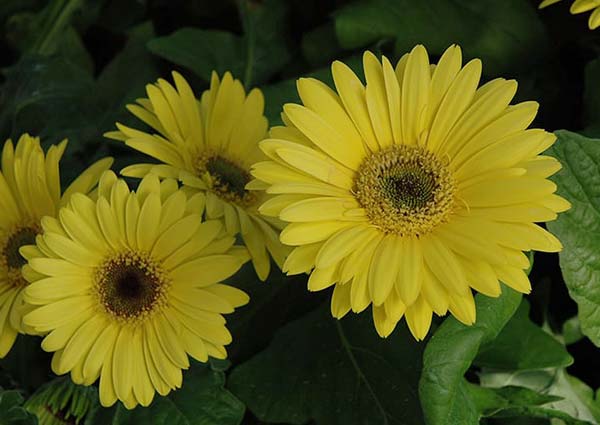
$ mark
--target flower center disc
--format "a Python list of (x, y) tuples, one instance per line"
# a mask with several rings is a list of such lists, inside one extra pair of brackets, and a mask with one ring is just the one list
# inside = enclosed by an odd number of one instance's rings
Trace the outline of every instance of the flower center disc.
[(365, 210), (370, 221), (386, 233), (398, 234), (404, 236), (420, 236), (429, 232), (435, 227), (446, 220), (453, 207), (455, 187), (453, 178), (448, 169), (431, 152), (419, 147), (403, 145), (397, 145), (379, 151), (366, 158), (359, 168), (354, 186), (354, 195)]
[(95, 279), (97, 289), (101, 303), (110, 314), (122, 319), (135, 319), (149, 314), (164, 302), (164, 296), (167, 288), (168, 282), (162, 269), (154, 263), (151, 258), (132, 252), (126, 252), (109, 259), (97, 268)]
[(12, 286), (18, 287), (25, 286), (27, 283), (21, 274), (21, 267), (26, 264), (27, 260), (20, 254), (19, 250), (22, 246), (35, 244), (36, 235), (40, 232), (39, 226), (34, 225), (22, 226), (16, 227), (13, 231), (8, 233), (2, 248), (2, 262), (8, 273), (8, 280)]
[(255, 192), (245, 190), (246, 185), (251, 179), (251, 175), (245, 170), (232, 161), (216, 154), (202, 158), (198, 162), (197, 169), (201, 172), (208, 172), (212, 180), (212, 189), (218, 196), (228, 201), (236, 203), (244, 206), (248, 206), (254, 203), (256, 199)]

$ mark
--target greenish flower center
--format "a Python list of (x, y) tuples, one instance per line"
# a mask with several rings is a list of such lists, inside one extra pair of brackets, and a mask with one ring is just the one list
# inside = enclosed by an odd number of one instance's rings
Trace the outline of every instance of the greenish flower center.
[(220, 190), (233, 194), (241, 198), (245, 196), (247, 192), (245, 189), (246, 184), (250, 181), (250, 177), (249, 173), (239, 167), (231, 161), (228, 160), (219, 156), (216, 156), (209, 159), (206, 164), (206, 168), (210, 175), (215, 179), (216, 183)]
[(227, 202), (234, 203), (243, 207), (247, 207), (253, 205), (257, 201), (256, 193), (245, 189), (247, 183), (251, 181), (251, 177), (250, 173), (234, 161), (214, 152), (207, 151), (201, 154), (194, 162), (194, 168), (198, 176), (208, 180), (209, 188), (220, 198)]
[(381, 177), (381, 185), (383, 194), (387, 197), (394, 206), (398, 208), (416, 209), (425, 207), (429, 203), (433, 201), (435, 192), (439, 187), (433, 174), (425, 170), (416, 168), (393, 169)]
[(354, 184), (353, 192), (366, 213), (370, 221), (384, 232), (408, 236), (418, 236), (428, 233), (439, 224), (445, 221), (452, 210), (455, 203), (454, 195), (455, 189), (454, 180), (450, 172), (437, 158), (434, 154), (418, 146), (396, 145), (377, 152), (365, 158), (358, 171)]

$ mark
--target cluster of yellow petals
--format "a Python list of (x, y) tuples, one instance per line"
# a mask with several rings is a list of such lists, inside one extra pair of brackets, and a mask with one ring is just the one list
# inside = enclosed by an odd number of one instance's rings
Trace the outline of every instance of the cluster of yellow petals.
[[(99, 379), (100, 402), (107, 407), (119, 400), (128, 408), (150, 405), (156, 393), (165, 395), (182, 385), (182, 371), (190, 366), (189, 357), (205, 363), (209, 357), (225, 358), (232, 338), (223, 316), (250, 301), (244, 292), (221, 282), (236, 273), (249, 259), (262, 281), (269, 275), (271, 258), (288, 274), (308, 274), (308, 290), (317, 291), (332, 287), (331, 312), (336, 318), (371, 307), (376, 331), (386, 338), (404, 317), (415, 339), (427, 336), (433, 315), (450, 313), (467, 325), (477, 320), (473, 290), (494, 297), (501, 293), (501, 282), (524, 294), (530, 291), (527, 250), (558, 252), (562, 244), (538, 223), (552, 220), (570, 204), (555, 194), (556, 185), (547, 179), (561, 168), (557, 159), (541, 154), (555, 142), (555, 136), (541, 129), (528, 129), (539, 108), (535, 101), (510, 105), (518, 87), (515, 81), (497, 78), (479, 87), (482, 65), (476, 58), (463, 66), (461, 48), (451, 45), (434, 66), (423, 46), (417, 46), (394, 65), (386, 58), (364, 53), (363, 64), (366, 84), (342, 62), (332, 63), (335, 90), (313, 78), (301, 78), (297, 85), (302, 104), (285, 104), (282, 115), (285, 125), (267, 129), (262, 93), (256, 88), (247, 94), (240, 82), (227, 73), (221, 79), (213, 73), (210, 88), (197, 99), (185, 79), (173, 72), (174, 86), (162, 79), (147, 87), (147, 96), (127, 108), (157, 133), (149, 133), (120, 124), (106, 135), (150, 156), (160, 162), (130, 165), (121, 173), (142, 179), (134, 192), (110, 170), (111, 157), (91, 165), (61, 194), (58, 164), (67, 142), (50, 147), (45, 155), (38, 139), (23, 135), (15, 148), (10, 140), (3, 147), (0, 180), (0, 358), (10, 350), (18, 332), (43, 335), (42, 349), (53, 353), (52, 368), (56, 374), (69, 374), (76, 384), (90, 385)], [(589, 27), (600, 26), (600, 0), (576, 0), (573, 13), (595, 9)], [(245, 247), (235, 245), (238, 234)], [(559, 1), (545, 0), (541, 7)]]

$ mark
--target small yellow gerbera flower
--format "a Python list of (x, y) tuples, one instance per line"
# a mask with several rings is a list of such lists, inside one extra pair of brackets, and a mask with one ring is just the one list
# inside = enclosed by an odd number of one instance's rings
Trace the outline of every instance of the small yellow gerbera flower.
[(87, 193), (95, 187), (102, 172), (111, 166), (112, 158), (106, 158), (97, 162), (86, 170), (61, 194), (59, 163), (67, 144), (66, 139), (57, 146), (52, 145), (45, 156), (38, 138), (25, 134), (18, 139), (16, 150), (11, 140), (6, 140), (2, 153), (2, 170), (0, 174), (0, 357), (4, 357), (12, 347), (18, 332), (24, 331), (21, 321), (23, 312), (22, 299), (23, 290), (27, 284), (21, 273), (21, 268), (26, 262), (19, 252), (21, 246), (33, 243), (41, 228), (40, 222), (43, 216), (56, 216), (59, 208), (67, 202), (74, 193), (79, 192)]
[(234, 274), (249, 258), (245, 247), (234, 247), (235, 238), (225, 233), (220, 220), (201, 221), (206, 198), (201, 192), (188, 199), (175, 180), (167, 179), (160, 183), (158, 177), (149, 174), (142, 180), (136, 192), (131, 192), (123, 180), (118, 180), (113, 172), (107, 172), (100, 178), (97, 201), (80, 193), (73, 195), (69, 203), (61, 209), (57, 218), (47, 217), (42, 220), (42, 234), (37, 237), (36, 244), (20, 249), (28, 261), (23, 271), (31, 282), (25, 291), (24, 298), (33, 310), (24, 317), (24, 323), (40, 333), (48, 333), (41, 344), (44, 351), (53, 352), (52, 369), (57, 374), (69, 373), (76, 384), (90, 385), (100, 376), (100, 402), (109, 407), (119, 398), (127, 408), (150, 405), (156, 391), (164, 396), (182, 384), (182, 370), (189, 367), (188, 355), (205, 363), (209, 357), (226, 358), (225, 346), (232, 340), (222, 315), (248, 302), (248, 296), (241, 290), (219, 283)]
[(260, 279), (265, 281), (271, 267), (268, 251), (280, 268), (289, 250), (279, 242), (278, 235), (282, 224), (279, 220), (262, 217), (256, 209), (264, 199), (264, 192), (246, 190), (246, 185), (251, 179), (249, 171), (252, 164), (265, 158), (257, 145), (267, 134), (268, 123), (263, 114), (265, 100), (260, 90), (254, 89), (246, 96), (242, 84), (226, 72), (221, 82), (213, 71), (210, 89), (202, 93), (201, 102), (197, 101), (189, 85), (181, 75), (173, 71), (174, 87), (162, 78), (154, 85), (147, 85), (147, 99), (138, 99), (137, 104), (127, 105), (130, 111), (160, 134), (149, 134), (117, 123), (118, 131), (106, 133), (107, 137), (125, 142), (128, 146), (153, 157), (165, 164), (138, 164), (127, 167), (121, 171), (124, 176), (142, 177), (150, 171), (163, 178), (170, 177), (179, 179), (189, 189), (206, 192), (206, 215), (208, 219), (222, 219), (228, 232), (232, 235), (239, 233), (248, 249), (255, 269)]
[[(578, 14), (583, 13), (594, 10), (593, 11), (589, 18), (588, 23), (590, 29), (593, 30), (600, 27), (600, 0), (575, 0), (570, 8), (570, 14)], [(541, 9), (551, 5), (557, 3), (562, 0), (544, 0), (540, 3), (539, 8)]]
[(560, 241), (535, 223), (556, 219), (557, 212), (570, 208), (568, 202), (554, 194), (557, 186), (546, 178), (561, 168), (557, 159), (538, 155), (555, 142), (555, 136), (540, 129), (525, 130), (535, 117), (539, 105), (531, 101), (509, 106), (518, 86), (514, 80), (495, 79), (477, 89), (483, 65), (476, 59), (462, 67), (461, 49), (452, 45), (433, 68), (424, 47), (417, 46), (394, 66), (384, 57), (382, 64), (370, 51), (363, 54), (366, 85), (342, 62), (333, 62), (332, 69), (337, 93), (318, 80), (303, 77), (296, 85), (304, 105), (290, 104), (284, 105), (284, 127), (275, 127), (260, 145), (270, 160), (255, 164), (251, 174), (270, 185), (266, 191), (275, 196), (260, 207), (260, 212), (289, 222), (280, 235), (283, 242), (296, 247), (286, 260), (283, 270), (290, 274), (311, 272), (307, 288), (314, 292), (334, 285), (331, 314), (340, 319), (350, 310), (361, 312), (373, 303), (372, 315), (379, 335), (388, 336), (404, 315), (415, 338), (424, 339), (430, 326), (432, 311), (441, 316), (449, 310), (461, 322), (471, 325), (475, 320), (475, 307), (471, 288), (490, 296), (500, 295), (499, 279), (520, 292), (530, 292), (530, 284), (525, 271), (530, 264), (523, 250), (560, 251)]

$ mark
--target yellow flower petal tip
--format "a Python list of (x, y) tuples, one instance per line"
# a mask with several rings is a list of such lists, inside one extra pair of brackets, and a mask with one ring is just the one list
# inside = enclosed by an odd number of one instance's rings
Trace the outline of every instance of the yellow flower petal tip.
[(103, 406), (109, 406), (120, 400), (129, 410), (138, 405), (149, 406), (157, 392), (163, 396), (182, 386), (182, 370), (189, 368), (189, 357), (205, 363), (209, 357), (226, 358), (225, 346), (233, 341), (222, 316), (249, 302), (249, 297), (243, 291), (220, 282), (235, 274), (249, 258), (244, 247), (234, 246), (235, 239), (224, 232), (222, 223), (217, 220), (202, 221), (205, 206), (197, 194), (190, 196), (172, 180), (159, 181), (152, 173), (143, 178), (136, 192), (131, 192), (126, 183), (107, 170), (100, 178), (95, 196), (75, 194), (58, 212), (58, 219), (48, 217), (41, 222), (36, 246), (27, 249), (28, 267), (31, 271), (30, 283), (24, 290), (24, 325), (45, 336), (41, 348), (53, 353), (52, 368), (56, 374), (70, 373), (74, 382), (89, 386), (99, 379), (100, 400)]
[(270, 257), (281, 267), (290, 250), (281, 243), (278, 237), (282, 224), (276, 217), (262, 217), (257, 208), (271, 197), (264, 192), (264, 185), (251, 184), (250, 165), (267, 159), (257, 145), (267, 135), (268, 123), (264, 115), (264, 99), (261, 91), (255, 88), (246, 94), (242, 84), (227, 71), (221, 80), (216, 73), (212, 72), (210, 88), (197, 99), (192, 89), (180, 73), (172, 72), (174, 85), (163, 79), (146, 86), (147, 98), (138, 99), (137, 103), (126, 106), (130, 112), (155, 131), (148, 133), (116, 123), (117, 131), (106, 132), (105, 137), (123, 142), (130, 147), (159, 160), (159, 164), (137, 164), (124, 168), (123, 175), (140, 178), (151, 172), (163, 179), (176, 178), (191, 191), (204, 193), (206, 197), (206, 218), (222, 220), (229, 235), (239, 234), (247, 247), (257, 274), (264, 281), (270, 272)]
[[(579, 14), (588, 12), (592, 11), (588, 21), (589, 30), (593, 30), (600, 27), (600, 1), (596, 0), (575, 0), (571, 5), (569, 10), (571, 14)], [(539, 9), (541, 9), (559, 2), (560, 0), (543, 0), (539, 5)]]
[(315, 79), (299, 78), (297, 85), (302, 104), (286, 104), (283, 108), (285, 126), (272, 128), (269, 138), (259, 144), (266, 158), (255, 164), (251, 172), (273, 197), (264, 201), (258, 211), (286, 222), (279, 239), (293, 248), (282, 268), (288, 274), (309, 273), (308, 289), (314, 292), (333, 287), (331, 314), (339, 319), (350, 311), (362, 312), (371, 304), (375, 328), (381, 337), (389, 336), (403, 316), (415, 338), (422, 341), (430, 329), (432, 314), (444, 315), (448, 311), (467, 326), (476, 321), (474, 290), (496, 298), (501, 292), (500, 282), (526, 294), (531, 288), (525, 271), (530, 265), (523, 251), (535, 250), (553, 252), (562, 249), (559, 241), (536, 223), (552, 220), (570, 204), (555, 194), (556, 185), (547, 179), (561, 168), (557, 159), (541, 155), (557, 138), (541, 129), (528, 129), (540, 106), (535, 101), (510, 105), (518, 87), (514, 80), (496, 79), (479, 87), (482, 63), (476, 58), (463, 66), (460, 46), (452, 45), (433, 67), (423, 46), (417, 46), (394, 65), (366, 51), (363, 57), (366, 86), (342, 61), (331, 64), (335, 90)]

